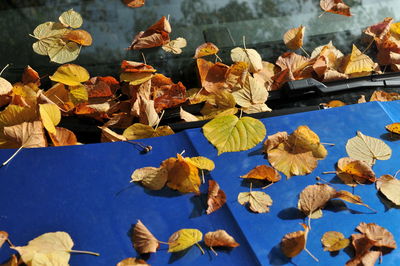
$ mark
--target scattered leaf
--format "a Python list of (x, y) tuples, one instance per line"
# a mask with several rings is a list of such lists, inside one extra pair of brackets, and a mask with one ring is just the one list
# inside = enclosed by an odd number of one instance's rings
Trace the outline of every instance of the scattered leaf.
[(262, 59), (260, 55), (256, 50), (252, 49), (247, 49), (239, 47), (237, 47), (231, 50), (231, 58), (233, 62), (246, 62), (249, 66), (249, 72), (254, 73), (258, 72), (263, 69), (262, 60)]
[(182, 48), (186, 47), (187, 46), (187, 42), (185, 38), (180, 37), (175, 40), (173, 40), (167, 43), (162, 46), (162, 49), (168, 52), (175, 54), (181, 54), (182, 52)]
[(392, 151), (390, 147), (381, 140), (363, 134), (359, 131), (357, 131), (357, 136), (351, 139), (349, 139), (346, 145), (346, 150), (348, 154), (351, 158), (364, 161), (373, 166), (376, 160), (387, 160), (391, 157)]
[(69, 10), (65, 12), (63, 12), (59, 18), (59, 20), (65, 27), (78, 28), (82, 26), (83, 22), (83, 20), (80, 14), (72, 9)]
[(253, 179), (263, 180), (274, 183), (274, 182), (278, 182), (281, 178), (280, 174), (273, 168), (269, 166), (265, 165), (260, 165), (258, 166), (257, 166), (253, 169), (243, 176), (240, 177), (244, 178), (248, 178)]
[(25, 122), (32, 122), (36, 120), (37, 120), (37, 115), (36, 108), (22, 107), (17, 105), (9, 104), (4, 110), (0, 112), (0, 127), (8, 126), (12, 126), (24, 123)]
[(124, 4), (129, 7), (133, 8), (137, 8), (143, 6), (145, 4), (145, 0), (123, 0)]
[(203, 236), (201, 232), (199, 230), (195, 229), (182, 229), (172, 234), (168, 241), (169, 245), (169, 246), (168, 252), (177, 252), (182, 251), (196, 244), (202, 240)]
[(0, 78), (0, 96), (7, 95), (11, 92), (13, 88), (12, 84), (5, 79), (1, 77)]
[(186, 157), (185, 160), (190, 163), (196, 166), (197, 168), (202, 169), (209, 171), (212, 171), (215, 167), (215, 165), (213, 161), (205, 157), (201, 156), (196, 156), (198, 157)]
[(322, 209), (326, 205), (329, 200), (335, 196), (336, 190), (328, 185), (324, 184), (318, 184), (314, 185), (307, 186), (299, 195), (298, 207), (306, 216), (310, 216), (310, 218), (321, 218), (313, 216), (314, 213)]
[(385, 127), (389, 132), (397, 134), (400, 134), (400, 123), (393, 123), (391, 124), (390, 124)]
[(92, 37), (89, 32), (88, 32), (84, 30), (72, 30), (74, 31), (70, 31), (67, 35), (66, 33), (65, 38), (78, 44), (84, 46), (88, 46), (92, 45), (93, 39), (92, 41)]
[(239, 246), (240, 244), (236, 242), (234, 238), (228, 234), (225, 230), (218, 230), (213, 232), (209, 232), (205, 234), (204, 239), (205, 244), (209, 247), (217, 247), (215, 246), (222, 247), (229, 247), (234, 248)]
[(400, 192), (399, 194), (400, 188), (400, 181), (396, 178), (390, 175), (384, 175), (382, 176), (376, 180), (376, 188), (389, 200), (394, 204), (397, 206), (400, 206)]
[(3, 147), (14, 148), (18, 148), (22, 146), (26, 148), (41, 147), (46, 147), (47, 143), (44, 130), (43, 131), (43, 126), (42, 122), (38, 121), (32, 122), (26, 122), (12, 126), (4, 127), (3, 131), (7, 144)]
[(117, 265), (115, 266), (150, 266), (144, 260), (135, 258), (127, 258), (117, 263)]
[(131, 46), (127, 49), (136, 50), (155, 47), (162, 46), (170, 41), (169, 36), (170, 31), (171, 33), (171, 27), (168, 21), (164, 15), (161, 19), (145, 31), (142, 31), (134, 37)]
[(55, 147), (56, 146), (62, 146), (77, 145), (78, 143), (77, 139), (74, 133), (66, 128), (56, 127), (56, 134), (50, 134), (51, 139)]
[(226, 202), (226, 195), (224, 191), (222, 190), (217, 182), (213, 180), (209, 180), (208, 196), (207, 203), (208, 207), (206, 211), (207, 214), (210, 214), (221, 208)]
[(339, 232), (333, 231), (329, 231), (324, 233), (323, 238), (322, 236), (321, 241), (324, 247), (324, 251), (328, 251), (333, 252), (338, 251), (345, 248), (350, 244), (350, 240), (347, 238), (345, 238), (343, 234)]
[(345, 157), (338, 160), (336, 173), (339, 178), (346, 184), (350, 186), (355, 186), (358, 184), (363, 184), (371, 182), (375, 182), (376, 179), (375, 174), (370, 165), (362, 161), (349, 158), (350, 157)]
[(147, 138), (157, 137), (161, 136), (165, 136), (175, 134), (169, 126), (161, 126), (156, 129), (154, 129), (150, 126), (139, 123), (135, 123), (124, 130), (123, 135), (125, 137), (129, 140), (133, 140)]
[(254, 212), (259, 213), (266, 213), (270, 211), (270, 206), (272, 205), (273, 201), (269, 195), (264, 192), (260, 191), (251, 191), (249, 192), (243, 192), (239, 193), (238, 197), (238, 201), (241, 205), (245, 205), (249, 204), (249, 208)]
[(210, 42), (207, 42), (197, 47), (195, 53), (194, 57), (195, 59), (206, 56), (211, 55), (217, 54), (219, 50), (217, 46), (214, 44)]
[(139, 254), (154, 253), (156, 252), (159, 247), (159, 243), (158, 241), (154, 236), (140, 220), (138, 220), (134, 227), (132, 236), (132, 240), (134, 247), (137, 251)]
[(365, 54), (363, 54), (354, 44), (353, 46), (352, 53), (344, 59), (344, 73), (347, 74), (351, 74), (367, 72), (369, 73), (374, 70), (375, 63), (374, 63), (370, 57)]
[(57, 105), (53, 104), (39, 104), (39, 111), (41, 119), (43, 123), (43, 125), (50, 134), (56, 134), (56, 128), (55, 128), (61, 120), (61, 113)]
[(247, 150), (255, 146), (262, 141), (266, 134), (266, 129), (262, 122), (256, 119), (249, 117), (245, 117), (239, 118), (234, 115), (224, 116), (215, 118), (203, 126), (203, 132), (205, 136), (217, 149), (219, 155), (225, 152), (229, 152)]
[(52, 81), (57, 82), (59, 82), (66, 85), (72, 86), (76, 86), (81, 85), (81, 83), (86, 81), (89, 80), (90, 76), (87, 70), (84, 68), (78, 65), (72, 64), (67, 64), (60, 66), (57, 70), (53, 75), (49, 77)]
[(219, 62), (215, 63), (205, 60), (199, 57), (196, 61), (199, 77), (202, 87), (208, 92), (213, 93), (217, 93), (224, 89), (226, 85), (226, 74), (229, 68), (228, 66)]
[(286, 142), (287, 142), (289, 134), (288, 136), (287, 132), (278, 132), (274, 134), (269, 136), (268, 137), (264, 143), (264, 153), (268, 153), (270, 150), (274, 149), (279, 146), (279, 144)]
[[(40, 86), (40, 77), (38, 73), (31, 67), (28, 65), (24, 70), (22, 77), (22, 83), (25, 84), (34, 83)], [(2, 91), (1, 78), (0, 79), (0, 95), (2, 94), (1, 91)]]
[(293, 28), (289, 30), (284, 34), (283, 39), (285, 44), (288, 48), (292, 50), (296, 50), (303, 46), (303, 41), (305, 29), (305, 27), (301, 25), (301, 26), (297, 28)]
[(1, 248), (3, 244), (7, 241), (8, 237), (9, 236), (7, 232), (3, 231), (0, 231), (0, 248)]
[(326, 12), (328, 12), (340, 15), (347, 16), (352, 16), (351, 12), (350, 11), (350, 7), (343, 2), (342, 0), (320, 0), (320, 7)]
[(280, 243), (280, 248), (282, 252), (286, 257), (291, 258), (297, 256), (300, 252), (306, 248), (307, 235), (308, 235), (309, 230), (307, 226), (303, 224), (301, 224), (305, 230), (303, 231), (298, 231), (286, 234), (282, 239)]
[(132, 181), (139, 181), (143, 184), (142, 185), (151, 190), (158, 190), (162, 189), (165, 185), (167, 181), (168, 177), (168, 172), (165, 168), (147, 167), (142, 167), (144, 168), (137, 169), (133, 172), (131, 177)]
[(302, 125), (297, 128), (288, 138), (288, 143), (291, 145), (294, 152), (304, 152), (311, 151), (314, 157), (318, 159), (324, 159), (327, 155), (327, 151), (323, 145), (320, 142), (318, 135), (314, 132), (307, 126)]

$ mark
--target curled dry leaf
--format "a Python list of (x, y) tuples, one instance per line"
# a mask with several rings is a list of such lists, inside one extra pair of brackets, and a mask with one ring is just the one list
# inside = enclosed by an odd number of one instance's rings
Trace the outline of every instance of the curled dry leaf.
[(351, 139), (349, 139), (346, 145), (346, 150), (349, 156), (350, 157), (357, 160), (361, 160), (366, 162), (372, 166), (376, 160), (387, 160), (391, 157), (392, 151), (390, 147), (385, 143), (381, 140), (363, 134), (359, 131), (357, 131), (357, 136)]
[(73, 30), (69, 32), (63, 37), (78, 44), (84, 46), (88, 46), (92, 45), (93, 40), (92, 37), (89, 32), (88, 32), (84, 30)]
[(42, 147), (46, 147), (47, 143), (44, 130), (43, 131), (43, 126), (42, 122), (38, 121), (32, 122), (26, 122), (12, 126), (4, 127), (3, 132), (7, 143), (3, 144), (9, 148), (16, 148), (23, 147), (27, 148)]
[(345, 74), (349, 74), (366, 73), (364, 72), (370, 73), (374, 70), (375, 66), (375, 64), (370, 57), (365, 54), (363, 54), (354, 44), (353, 47), (352, 51), (350, 55), (344, 58), (344, 64), (343, 68)]
[[(28, 65), (24, 70), (22, 77), (22, 83), (25, 84), (33, 83), (38, 85), (39, 87), (40, 85), (40, 77), (38, 73), (31, 67)], [(2, 94), (1, 91), (2, 91), (1, 88), (2, 87), (0, 84), (0, 95)], [(0, 82), (1, 84), (1, 80)]]
[(249, 208), (254, 212), (259, 213), (265, 213), (270, 211), (270, 206), (272, 206), (273, 202), (273, 201), (269, 195), (264, 192), (260, 191), (252, 191), (248, 192), (243, 192), (239, 193), (238, 197), (238, 201), (241, 205), (245, 205), (249, 204)]
[(165, 168), (147, 167), (142, 167), (144, 168), (137, 169), (132, 173), (131, 177), (132, 181), (139, 182), (139, 180), (142, 184), (142, 185), (151, 190), (158, 190), (162, 189), (165, 185), (167, 181), (168, 177), (168, 172)]
[(382, 102), (398, 100), (400, 99), (400, 94), (395, 92), (388, 93), (388, 92), (383, 91), (379, 90), (375, 90), (371, 96), (370, 101), (378, 101)]
[(346, 266), (359, 266), (357, 265), (373, 266), (379, 257), (380, 257), (381, 253), (380, 251), (374, 251), (370, 249), (374, 246), (374, 245), (373, 241), (369, 239), (363, 234), (352, 234), (351, 239), (352, 237), (352, 244), (355, 250), (355, 257), (350, 260), (346, 263)]
[(177, 252), (182, 251), (196, 244), (202, 240), (203, 236), (201, 232), (197, 229), (181, 229), (170, 236), (169, 241), (168, 239), (169, 247), (168, 252)]
[(241, 178), (245, 178), (262, 180), (274, 183), (279, 181), (281, 179), (281, 175), (273, 168), (269, 166), (265, 165), (260, 165), (258, 166), (257, 166), (246, 174), (242, 176), (241, 177)]
[(350, 11), (350, 7), (347, 5), (341, 0), (320, 0), (320, 7), (326, 12), (328, 12), (340, 15), (348, 16), (352, 16), (351, 12)]
[(334, 198), (338, 198), (347, 202), (359, 205), (364, 206), (374, 211), (376, 210), (371, 209), (368, 205), (363, 202), (360, 196), (356, 195), (353, 194), (347, 191), (341, 190), (342, 191), (337, 191), (337, 192), (334, 197)]
[(348, 157), (345, 157), (338, 160), (336, 173), (339, 178), (346, 184), (350, 186), (355, 186), (359, 183), (364, 184), (372, 182), (375, 182), (376, 179), (375, 174), (370, 165), (369, 165), (363, 161), (353, 159)]
[(199, 77), (202, 86), (207, 92), (214, 93), (221, 91), (224, 88), (226, 79), (225, 77), (227, 72), (229, 68), (228, 66), (219, 62), (215, 63), (205, 60), (199, 57), (196, 61)]
[(117, 263), (117, 265), (115, 266), (149, 266), (149, 264), (145, 261), (141, 259), (135, 258), (127, 258)]
[(217, 117), (236, 114), (238, 110), (235, 106), (236, 106), (236, 102), (234, 96), (230, 93), (225, 90), (210, 95), (207, 99), (206, 102), (200, 112), (204, 117), (205, 119), (209, 119)]
[(333, 252), (338, 251), (345, 248), (350, 244), (350, 240), (347, 238), (345, 238), (343, 234), (339, 232), (333, 231), (327, 231), (329, 232), (325, 232), (321, 239), (321, 241), (324, 247), (324, 251), (328, 251)]
[(193, 165), (200, 169), (211, 171), (215, 168), (215, 165), (213, 161), (205, 157), (201, 156), (196, 156), (198, 157), (185, 157), (186, 162), (188, 162)]
[(193, 115), (190, 113), (186, 111), (181, 107), (180, 108), (180, 118), (186, 122), (200, 121), (200, 119), (194, 115)]
[(77, 145), (78, 143), (77, 139), (74, 133), (66, 128), (56, 127), (56, 134), (50, 134), (50, 137), (55, 147), (56, 146), (62, 146)]
[[(323, 213), (319, 211), (327, 204), (327, 202), (335, 196), (336, 190), (328, 185), (324, 184), (317, 184), (308, 186), (300, 193), (298, 203), (298, 208), (307, 216), (311, 218), (320, 218)], [(316, 215), (312, 215), (316, 213)]]
[(224, 191), (222, 190), (217, 182), (213, 180), (209, 180), (208, 196), (207, 203), (208, 207), (206, 211), (207, 214), (210, 214), (221, 208), (226, 202), (226, 195)]
[(81, 83), (89, 80), (90, 76), (88, 71), (84, 68), (78, 65), (72, 64), (67, 64), (60, 66), (57, 70), (53, 75), (49, 77), (52, 81), (61, 83), (67, 85), (72, 86), (76, 86), (81, 85)]
[(303, 41), (305, 29), (305, 27), (301, 25), (301, 26), (297, 28), (293, 28), (289, 30), (284, 34), (283, 39), (284, 42), (287, 47), (292, 50), (296, 50), (303, 46)]
[(155, 253), (159, 247), (159, 242), (143, 223), (139, 220), (138, 220), (134, 227), (132, 236), (132, 240), (134, 247), (137, 251), (140, 254), (151, 253)]
[(162, 46), (162, 49), (166, 51), (174, 54), (181, 54), (182, 52), (182, 48), (186, 47), (187, 43), (186, 39), (180, 37), (175, 40), (173, 40), (167, 43)]
[(123, 0), (124, 4), (129, 7), (133, 8), (137, 8), (143, 6), (145, 4), (145, 0)]
[(151, 92), (154, 98), (154, 106), (157, 112), (159, 112), (164, 109), (177, 106), (183, 103), (187, 100), (186, 95), (186, 88), (181, 82), (175, 83), (170, 79), (161, 74), (157, 74), (152, 77), (151, 82)]
[(263, 123), (256, 119), (249, 117), (243, 117), (239, 118), (234, 115), (228, 115), (215, 118), (203, 126), (203, 132), (205, 136), (217, 149), (219, 155), (225, 152), (230, 152), (247, 150), (254, 147), (263, 140), (266, 134), (266, 129)]
[(231, 58), (233, 62), (245, 62), (248, 64), (249, 68), (249, 72), (254, 73), (261, 71), (263, 68), (261, 55), (255, 50), (253, 49), (247, 49), (239, 47), (237, 47), (231, 50)]
[(197, 47), (195, 53), (194, 57), (195, 59), (206, 56), (211, 55), (217, 54), (219, 50), (217, 46), (214, 44), (210, 42), (207, 42)]
[(391, 24), (393, 23), (393, 18), (389, 17), (387, 17), (382, 21), (378, 23), (368, 27), (366, 28), (368, 29), (364, 30), (364, 33), (369, 36), (373, 38), (372, 39), (378, 38), (379, 39), (383, 39), (389, 32), (391, 28)]
[(169, 126), (161, 126), (155, 129), (151, 126), (139, 123), (135, 123), (124, 130), (123, 135), (126, 139), (131, 140), (141, 139), (146, 138), (150, 138), (154, 137), (165, 136), (175, 134)]
[(204, 239), (205, 244), (209, 247), (229, 247), (234, 248), (239, 246), (240, 244), (236, 242), (234, 238), (228, 234), (225, 230), (218, 230), (213, 232), (209, 232), (205, 234)]
[(171, 27), (169, 22), (164, 15), (161, 19), (145, 31), (143, 31), (136, 35), (133, 40), (131, 46), (127, 49), (136, 50), (155, 47), (162, 46), (170, 41), (169, 36), (171, 32)]
[(372, 241), (374, 246), (383, 248), (382, 251), (385, 254), (390, 252), (397, 247), (393, 235), (386, 229), (374, 223), (366, 223), (362, 222), (355, 228), (359, 231)]
[(318, 159), (324, 159), (327, 155), (327, 151), (324, 146), (320, 142), (320, 140), (317, 134), (311, 130), (308, 126), (302, 126), (298, 127), (288, 138), (288, 142), (292, 147), (295, 152), (304, 152), (311, 151), (314, 157)]
[(7, 232), (3, 231), (0, 231), (0, 248), (1, 248), (3, 244), (7, 241), (8, 237), (9, 236)]
[(390, 201), (397, 206), (400, 206), (400, 192), (399, 194), (400, 188), (400, 181), (396, 178), (390, 175), (384, 175), (382, 176), (376, 180), (376, 188)]
[(305, 230), (303, 232), (302, 230), (286, 234), (282, 239), (280, 243), (280, 248), (282, 252), (286, 257), (291, 258), (297, 256), (300, 252), (306, 248), (307, 234), (308, 236), (309, 229), (305, 224), (301, 224)]
[(122, 135), (118, 134), (107, 127), (103, 127), (98, 127), (100, 128), (102, 132), (101, 137), (101, 142), (110, 142), (123, 141), (127, 141), (127, 138)]
[(278, 132), (274, 134), (269, 136), (268, 137), (264, 143), (264, 153), (268, 153), (271, 150), (279, 146), (279, 144), (286, 142), (288, 140), (288, 136), (287, 132)]

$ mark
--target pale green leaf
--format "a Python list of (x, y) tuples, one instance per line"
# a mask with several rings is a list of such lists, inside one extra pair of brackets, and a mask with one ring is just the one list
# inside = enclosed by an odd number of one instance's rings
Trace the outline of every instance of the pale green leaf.
[(62, 64), (73, 61), (78, 57), (81, 49), (81, 46), (74, 42), (67, 42), (67, 43), (55, 46), (52, 46), (48, 48), (48, 54), (50, 58), (51, 61), (57, 63)]
[(78, 28), (82, 26), (83, 22), (82, 16), (77, 12), (72, 9), (69, 10), (64, 12), (63, 12), (59, 18), (59, 21), (64, 25), (68, 27), (74, 28)]
[(157, 137), (161, 136), (165, 136), (175, 134), (169, 126), (161, 126), (154, 130), (151, 126), (139, 123), (135, 123), (124, 130), (123, 135), (125, 137), (129, 140)]

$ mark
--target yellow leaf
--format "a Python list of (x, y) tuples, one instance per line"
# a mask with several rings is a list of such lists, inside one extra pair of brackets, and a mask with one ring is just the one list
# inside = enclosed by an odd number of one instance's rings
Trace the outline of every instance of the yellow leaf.
[(390, 32), (392, 35), (398, 39), (399, 39), (400, 35), (400, 22), (396, 22), (398, 23), (392, 23), (390, 26)]
[(169, 126), (161, 126), (156, 129), (154, 129), (150, 126), (143, 124), (139, 123), (135, 123), (124, 130), (123, 135), (125, 137), (129, 140), (157, 137), (161, 136), (165, 136), (175, 134)]
[(400, 188), (400, 181), (396, 178), (390, 175), (382, 175), (376, 182), (376, 188), (389, 200), (394, 204), (397, 206), (400, 206), (400, 192), (399, 194)]
[(60, 66), (54, 74), (54, 75), (50, 76), (50, 79), (55, 82), (59, 82), (66, 85), (73, 86), (81, 85), (81, 82), (85, 82), (85, 81), (89, 80), (90, 76), (87, 70), (84, 68), (78, 65), (72, 64), (67, 64)]
[(197, 167), (197, 168), (206, 170), (211, 171), (215, 168), (215, 165), (213, 161), (207, 158), (202, 156), (197, 156), (199, 157), (190, 157), (192, 158), (187, 157), (184, 159), (188, 162), (192, 164)]
[(181, 54), (182, 52), (182, 48), (186, 47), (187, 43), (186, 39), (180, 37), (175, 40), (173, 40), (162, 46), (162, 49), (168, 52), (175, 54)]
[(73, 103), (75, 105), (79, 103), (86, 102), (88, 101), (88, 92), (85, 86), (83, 85), (79, 85), (75, 86), (70, 86), (69, 89), (69, 101)]
[(55, 126), (61, 121), (61, 113), (57, 105), (53, 104), (39, 104), (39, 111), (41, 119), (43, 123), (43, 125), (50, 134), (56, 134), (56, 130)]
[(169, 252), (177, 252), (182, 251), (192, 246), (202, 240), (203, 235), (202, 234), (199, 230), (195, 229), (182, 229), (172, 234), (168, 241), (169, 245), (168, 253)]
[(24, 122), (32, 122), (36, 120), (37, 120), (37, 115), (36, 108), (21, 107), (21, 106), (10, 104), (4, 110), (0, 112), (0, 127), (8, 126), (12, 126), (23, 123)]
[(281, 178), (280, 174), (273, 168), (269, 166), (265, 165), (261, 165), (257, 166), (253, 169), (243, 176), (240, 177), (243, 178), (247, 178), (254, 179), (263, 180), (271, 182), (278, 182)]
[(63, 42), (59, 41), (54, 44), (54, 45), (49, 47), (47, 51), (51, 62), (56, 62), (54, 63), (62, 64), (70, 62), (75, 60), (79, 55), (81, 47), (76, 43), (71, 41), (66, 43)]
[(396, 134), (400, 134), (400, 123), (393, 123), (391, 124), (390, 124), (385, 127), (388, 131)]
[(149, 72), (124, 72), (120, 74), (120, 81), (130, 82), (128, 83), (131, 85), (139, 85), (149, 80), (153, 77), (153, 73)]
[(357, 131), (357, 136), (351, 139), (349, 139), (346, 145), (346, 150), (348, 154), (351, 158), (364, 161), (373, 166), (376, 160), (387, 160), (391, 157), (392, 151), (390, 147), (380, 139), (374, 138), (363, 134), (359, 131)]
[(137, 169), (132, 173), (131, 177), (132, 181), (141, 181), (142, 185), (151, 190), (158, 190), (162, 189), (165, 185), (167, 181), (168, 177), (168, 172), (165, 168), (147, 167), (142, 167), (144, 168)]
[(218, 155), (227, 152), (241, 151), (251, 149), (264, 139), (266, 133), (266, 129), (262, 122), (256, 119), (249, 117), (245, 117), (239, 118), (234, 115), (224, 116), (215, 118), (203, 126), (203, 132), (205, 136), (218, 150)]
[(248, 74), (242, 87), (238, 90), (233, 92), (232, 94), (237, 104), (245, 108), (248, 108), (254, 105), (259, 104), (263, 104), (267, 101), (268, 97), (268, 92), (263, 83), (259, 82), (258, 80), (254, 78), (249, 75)]
[(64, 26), (74, 28), (78, 28), (82, 26), (83, 22), (83, 20), (80, 14), (72, 9), (69, 10), (64, 12), (63, 12), (59, 18), (59, 20)]
[(196, 49), (194, 58), (198, 58), (210, 55), (217, 54), (219, 50), (217, 46), (214, 44), (210, 42), (207, 42), (197, 47)]
[(292, 50), (296, 50), (303, 46), (303, 41), (305, 29), (305, 27), (301, 25), (301, 26), (297, 28), (293, 28), (289, 30), (284, 34), (283, 39), (285, 44), (288, 48)]
[(230, 114), (234, 114), (237, 112), (235, 99), (233, 95), (227, 91), (221, 91), (218, 93), (210, 95), (200, 112), (202, 115), (208, 118), (212, 118), (219, 114), (227, 112)]
[(353, 46), (352, 53), (343, 61), (345, 61), (344, 68), (344, 73), (347, 74), (351, 74), (363, 72), (371, 72), (374, 68), (375, 63), (374, 63), (370, 57), (364, 54), (354, 45)]
[(363, 184), (371, 182), (375, 182), (376, 179), (375, 174), (370, 165), (369, 165), (363, 161), (353, 159), (348, 157), (345, 157), (338, 160), (336, 173), (339, 178), (347, 185), (351, 186), (355, 186), (358, 184)]
[[(68, 233), (64, 232), (54, 232), (52, 233), (46, 233), (30, 241), (27, 246), (15, 246), (10, 248), (17, 250), (21, 256), (22, 261), (28, 265), (69, 265), (70, 252), (79, 252), (72, 250), (74, 244), (71, 238)], [(100, 255), (96, 253), (84, 252), (94, 255)]]
[(252, 49), (247, 49), (239, 47), (237, 47), (231, 50), (231, 58), (233, 62), (246, 62), (249, 66), (249, 72), (254, 73), (258, 72), (263, 69), (262, 60), (262, 59), (260, 55), (256, 50)]
[(320, 144), (320, 140), (317, 134), (312, 131), (308, 126), (303, 126), (298, 127), (288, 138), (288, 143), (292, 145), (294, 151), (299, 152), (303, 152), (312, 151), (314, 157), (321, 159), (325, 158), (327, 154), (327, 151), (324, 146)]
[(269, 195), (264, 192), (260, 191), (252, 191), (248, 192), (243, 192), (239, 193), (238, 198), (238, 202), (242, 205), (246, 205), (248, 202), (250, 210), (257, 213), (265, 213), (270, 211), (270, 206), (272, 205), (273, 201)]
[(350, 244), (350, 240), (344, 237), (342, 233), (334, 231), (329, 231), (325, 233), (321, 239), (321, 241), (324, 247), (324, 251), (329, 251), (331, 252), (338, 251), (345, 248)]

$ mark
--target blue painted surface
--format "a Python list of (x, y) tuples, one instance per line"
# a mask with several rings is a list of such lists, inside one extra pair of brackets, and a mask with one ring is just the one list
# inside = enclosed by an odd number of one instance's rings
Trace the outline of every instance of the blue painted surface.
[[(359, 130), (367, 135), (379, 138), (387, 136), (384, 126), (400, 118), (400, 106), (399, 102), (385, 103), (374, 102), (325, 110), (264, 119), (268, 136), (282, 130), (291, 132), (300, 125), (307, 125), (320, 136), (321, 141), (337, 144), (326, 148), (329, 154), (310, 175), (293, 177), (288, 180), (284, 179), (264, 190), (274, 201), (269, 214), (253, 214), (236, 201), (238, 193), (250, 190), (240, 177), (256, 166), (268, 163), (261, 151), (262, 144), (248, 151), (222, 154), (218, 157), (215, 149), (204, 137), (200, 129), (189, 130), (172, 136), (143, 140), (147, 144), (152, 145), (153, 149), (149, 154), (142, 155), (130, 143), (117, 143), (95, 144), (81, 146), (23, 150), (9, 165), (0, 169), (0, 230), (8, 231), (15, 245), (23, 245), (35, 237), (46, 232), (67, 231), (75, 241), (74, 249), (95, 251), (101, 253), (100, 257), (85, 255), (72, 255), (71, 265), (115, 265), (119, 260), (137, 255), (131, 244), (129, 231), (137, 219), (141, 219), (159, 240), (166, 241), (172, 233), (182, 228), (196, 228), (205, 233), (212, 230), (224, 229), (234, 236), (241, 246), (230, 251), (221, 250), (216, 257), (210, 252), (202, 255), (197, 247), (192, 247), (186, 254), (170, 255), (164, 246), (155, 254), (151, 255), (148, 261), (151, 265), (280, 265), (291, 263), (280, 254), (278, 246), (281, 238), (287, 233), (299, 230), (304, 217), (296, 210), (298, 195), (307, 185), (314, 184), (318, 175), (332, 182), (337, 189), (351, 191), (350, 187), (341, 184), (331, 175), (320, 175), (324, 171), (332, 171), (338, 159), (346, 156), (345, 143)], [(216, 179), (227, 194), (227, 205), (209, 216), (204, 213), (206, 202), (204, 196), (182, 195), (166, 188), (161, 191), (149, 191), (138, 185), (129, 183), (132, 171), (143, 166), (158, 166), (165, 159), (184, 151), (186, 156), (205, 156), (215, 161), (216, 168), (208, 178)], [(349, 237), (360, 222), (374, 222), (389, 229), (394, 235), (396, 240), (400, 242), (399, 209), (387, 209), (377, 196), (374, 184), (355, 187), (355, 193), (363, 198), (364, 202), (379, 212), (374, 214), (364, 207), (346, 203), (347, 208), (328, 208), (321, 219), (312, 220), (312, 229), (309, 235), (308, 248), (321, 261), (320, 265), (342, 265), (350, 258), (343, 250), (335, 257), (323, 251), (320, 240), (324, 232), (333, 230), (341, 232)], [(393, 150), (392, 159), (385, 161), (378, 161), (374, 167), (377, 176), (384, 174), (394, 174), (399, 168), (400, 142), (384, 140)], [(396, 265), (400, 258), (400, 252), (395, 250), (383, 258), (383, 265)], [(318, 264), (303, 252), (291, 261), (297, 265)], [(12, 252), (6, 245), (0, 251), (0, 262), (5, 261)], [(0, 161), (7, 159), (13, 150), (0, 150)], [(202, 192), (206, 193), (208, 186), (202, 185)]]

